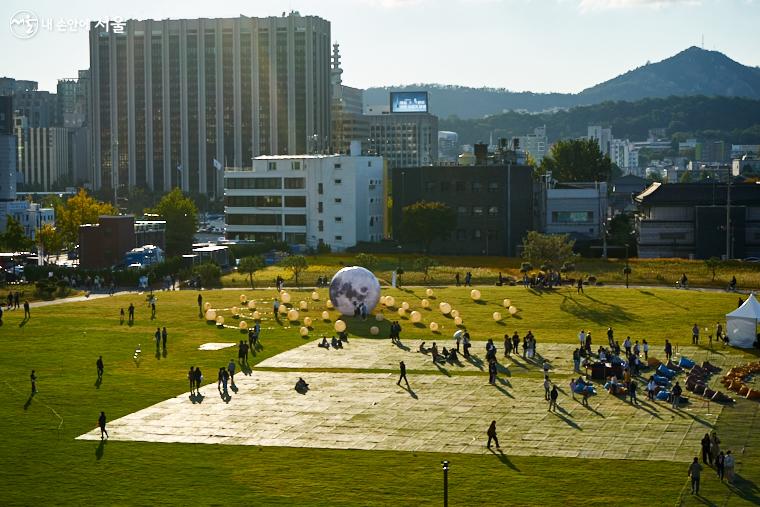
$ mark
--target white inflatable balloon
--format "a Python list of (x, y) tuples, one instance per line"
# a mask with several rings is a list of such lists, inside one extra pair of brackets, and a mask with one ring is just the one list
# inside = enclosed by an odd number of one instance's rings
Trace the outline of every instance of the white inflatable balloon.
[(409, 303), (405, 301), (406, 302), (402, 302), (401, 308), (402, 308), (407, 311), (408, 311), (410, 307)]
[(429, 325), (430, 330), (433, 332), (437, 332), (439, 328), (438, 324), (435, 322), (431, 322)]
[(379, 333), (379, 328), (376, 326), (372, 326), (370, 329), (370, 333), (373, 335), (378, 335)]
[(311, 299), (314, 301), (318, 301), (319, 299), (319, 295), (317, 291), (313, 291), (311, 294)]
[(382, 322), (384, 319), (384, 315), (381, 313), (379, 313), (375, 315), (375, 320), (379, 322)]
[(239, 325), (239, 329), (242, 331), (244, 331), (248, 329), (248, 325), (246, 321), (240, 321)]
[(386, 306), (389, 307), (394, 307), (395, 305), (395, 299), (391, 296), (386, 296), (385, 303)]
[(323, 311), (321, 315), (322, 319), (325, 321), (329, 321), (330, 319), (329, 312), (325, 311)]
[(459, 311), (454, 309), (453, 311), (452, 309), (450, 313), (451, 317), (456, 318), (460, 316), (460, 315)]
[(417, 312), (416, 310), (411, 312), (410, 316), (410, 320), (414, 323), (419, 323), (422, 319), (422, 315), (418, 310)]
[(481, 298), (481, 294), (479, 290), (475, 289), (472, 289), (470, 293), (471, 298), (476, 301), (480, 299)]
[(429, 300), (425, 299), (422, 299), (420, 303), (422, 308), (426, 308), (425, 309), (429, 308), (430, 304)]
[(307, 311), (308, 309), (308, 305), (306, 301), (300, 301), (299, 304), (299, 309), (303, 311)]
[(503, 305), (505, 308), (509, 308), (511, 305), (511, 300), (509, 299), (504, 299), (503, 301)]
[(502, 320), (502, 316), (500, 312), (493, 312), (492, 317), (494, 321), (498, 321)]
[(208, 309), (205, 313), (205, 317), (207, 321), (215, 321), (216, 319), (216, 311), (213, 309)]
[(309, 317), (305, 317), (303, 321), (305, 327), (310, 327), (312, 326), (312, 319)]
[(449, 315), (452, 310), (452, 308), (450, 304), (446, 302), (440, 302), (439, 306), (440, 311), (445, 315)]
[(342, 332), (346, 330), (346, 323), (342, 320), (337, 320), (334, 325), (334, 329), (338, 332)]
[(402, 308), (399, 308), (397, 311), (399, 317), (404, 317), (406, 314), (406, 310)]
[(426, 290), (426, 294), (428, 297), (432, 297), (434, 294), (434, 293), (433, 289), (429, 288)]
[(363, 304), (367, 312), (371, 312), (376, 306), (381, 295), (380, 283), (373, 273), (365, 268), (358, 266), (351, 266), (339, 270), (331, 280), (329, 288), (329, 297), (335, 307), (344, 315), (353, 315), (357, 306)]
[(223, 326), (225, 321), (224, 317), (220, 315), (216, 317), (216, 325), (219, 326)]
[(461, 317), (455, 317), (454, 320), (455, 325), (460, 326), (462, 325), (463, 321)]
[(290, 303), (291, 299), (290, 293), (284, 292), (280, 294), (280, 299), (282, 303), (286, 304)]
[(261, 318), (260, 312), (258, 311), (254, 311), (252, 315), (252, 316), (254, 320), (260, 320)]
[(300, 326), (299, 332), (301, 336), (307, 336), (309, 332), (309, 330), (307, 327), (303, 326), (301, 328)]
[(508, 309), (508, 310), (511, 315), (515, 315), (518, 311), (518, 309), (514, 306), (510, 306)]

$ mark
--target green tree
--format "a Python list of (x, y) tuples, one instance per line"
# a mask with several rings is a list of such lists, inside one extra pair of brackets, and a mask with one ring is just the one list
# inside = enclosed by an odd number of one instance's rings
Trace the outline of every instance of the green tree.
[(193, 238), (198, 225), (198, 213), (194, 202), (182, 194), (181, 190), (175, 187), (172, 191), (166, 194), (150, 212), (158, 215), (166, 221), (166, 252), (168, 256), (176, 256), (190, 251), (192, 246)]
[(522, 257), (533, 266), (537, 265), (550, 267), (561, 266), (564, 264), (572, 262), (577, 256), (573, 251), (574, 241), (569, 239), (568, 234), (542, 234), (531, 230), (523, 240), (523, 250)]
[(427, 281), (428, 279), (430, 269), (439, 265), (438, 261), (434, 258), (425, 256), (421, 256), (416, 258), (413, 263), (415, 271), (422, 272), (424, 276), (424, 281)]
[(63, 242), (61, 236), (55, 227), (49, 224), (44, 224), (43, 226), (37, 229), (35, 236), (36, 242), (41, 248), (47, 262), (50, 256), (54, 254), (57, 255), (63, 249)]
[(607, 239), (611, 246), (616, 246), (626, 250), (626, 245), (628, 245), (627, 253), (631, 256), (635, 256), (637, 245), (634, 235), (634, 226), (632, 216), (627, 214), (619, 214), (612, 218), (609, 222), (607, 233)]
[(715, 281), (717, 269), (718, 269), (721, 263), (719, 258), (713, 256), (703, 261), (707, 268), (711, 271), (712, 277), (712, 281)]
[(109, 203), (99, 201), (88, 195), (84, 189), (80, 189), (78, 193), (67, 200), (63, 203), (56, 206), (55, 210), (56, 216), (56, 227), (60, 234), (64, 245), (73, 245), (78, 243), (79, 231), (79, 227), (84, 224), (93, 224), (98, 223), (99, 216), (104, 215), (113, 215), (117, 214), (117, 210)]
[(238, 271), (242, 273), (248, 274), (252, 290), (254, 287), (253, 274), (264, 267), (264, 259), (260, 256), (249, 256), (241, 258), (238, 266)]
[(210, 262), (206, 262), (193, 267), (192, 271), (194, 275), (200, 277), (202, 286), (205, 287), (217, 287), (221, 285), (221, 268), (216, 263)]
[(612, 164), (610, 158), (601, 152), (596, 142), (592, 139), (570, 139), (557, 141), (552, 147), (550, 153), (545, 156), (541, 164), (539, 172), (543, 174), (551, 171), (553, 178), (560, 182), (599, 181), (608, 181), (612, 171)]
[(31, 247), (33, 243), (26, 235), (23, 227), (20, 222), (10, 215), (6, 215), (7, 220), (6, 231), (0, 235), (0, 238), (5, 249), (14, 252), (28, 251)]
[(300, 276), (308, 267), (308, 261), (303, 255), (289, 255), (280, 262), (280, 265), (292, 272), (296, 285), (300, 286)]
[(379, 263), (379, 259), (375, 255), (364, 253), (360, 253), (356, 255), (355, 261), (356, 265), (363, 267), (372, 272), (377, 267)]
[(402, 209), (402, 218), (400, 226), (401, 240), (407, 243), (421, 243), (427, 253), (433, 241), (437, 239), (445, 239), (456, 225), (456, 214), (454, 210), (442, 202), (429, 202), (423, 200), (407, 206)]

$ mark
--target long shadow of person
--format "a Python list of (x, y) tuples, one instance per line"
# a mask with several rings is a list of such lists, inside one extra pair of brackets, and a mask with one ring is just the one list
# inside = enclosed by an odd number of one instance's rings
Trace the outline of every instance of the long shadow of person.
[(410, 348), (399, 341), (394, 341), (393, 344), (397, 346), (399, 348), (405, 351), (410, 351)]
[(163, 348), (162, 351), (162, 356), (163, 358), (167, 358), (168, 354), (167, 348)]
[(31, 393), (28, 398), (23, 407), (25, 411), (28, 410), (28, 409), (32, 402), (35, 393)]
[(508, 457), (503, 451), (499, 449), (495, 450), (491, 449), (490, 452), (494, 454), (500, 461), (501, 463), (518, 472), (520, 471), (511, 461)]
[(28, 317), (24, 317), (24, 319), (19, 323), (19, 327), (24, 327), (26, 324), (30, 319)]
[(102, 383), (102, 377), (98, 377), (94, 385), (95, 385), (96, 389), (99, 389)]
[(95, 452), (96, 458), (97, 460), (101, 460), (104, 456), (105, 440), (101, 440)]
[(161, 359), (161, 352), (159, 348), (157, 346), (155, 353), (155, 358), (159, 360)]
[(407, 387), (401, 386), (402, 388), (406, 390), (413, 399), (418, 399), (418, 397), (414, 391), (412, 390), (410, 386), (405, 386)]

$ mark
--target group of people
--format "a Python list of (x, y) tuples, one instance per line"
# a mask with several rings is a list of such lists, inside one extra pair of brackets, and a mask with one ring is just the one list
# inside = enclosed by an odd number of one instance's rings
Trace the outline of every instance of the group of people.
[[(470, 271), (466, 271), (463, 282), (464, 287), (471, 286), (472, 286), (472, 274)], [(461, 274), (457, 272), (455, 275), (455, 282), (457, 287), (458, 287), (462, 284), (462, 280), (460, 275)]]
[(218, 373), (218, 382), (217, 387), (220, 394), (223, 398), (229, 397), (228, 390), (228, 382), (234, 389), (234, 377), (236, 370), (236, 365), (235, 360), (231, 359), (226, 367), (220, 367)]
[[(518, 332), (516, 329), (512, 335), (506, 334), (504, 336), (504, 357), (510, 357), (512, 353), (519, 354), (521, 340)], [(536, 339), (531, 330), (528, 330), (527, 334), (522, 339), (522, 357), (525, 359), (531, 359), (535, 357), (537, 344)]]
[[(9, 292), (7, 296), (7, 306), (6, 311), (15, 310), (21, 308), (20, 300), (21, 296), (17, 290), (16, 292)], [(30, 308), (30, 304), (27, 299), (23, 303), (24, 315), (24, 319), (27, 320), (31, 317)], [(2, 306), (0, 303), (0, 322), (2, 322), (3, 312)]]
[[(727, 450), (724, 454), (720, 447), (720, 440), (714, 430), (711, 434), (706, 432), (700, 443), (701, 447), (702, 463), (706, 466), (714, 467), (717, 476), (722, 483), (725, 478), (729, 483), (733, 483), (735, 470), (735, 460), (731, 450)], [(701, 474), (703, 467), (699, 462), (698, 457), (695, 456), (688, 469), (687, 475), (691, 478), (691, 494), (698, 495), (699, 493)]]
[(328, 349), (331, 347), (334, 349), (342, 349), (344, 342), (348, 343), (348, 337), (346, 332), (339, 333), (338, 339), (334, 334), (329, 342), (323, 334), (322, 340), (318, 343), (318, 347)]
[(366, 320), (369, 312), (367, 306), (363, 301), (358, 303), (354, 303), (354, 317), (359, 317), (363, 320)]

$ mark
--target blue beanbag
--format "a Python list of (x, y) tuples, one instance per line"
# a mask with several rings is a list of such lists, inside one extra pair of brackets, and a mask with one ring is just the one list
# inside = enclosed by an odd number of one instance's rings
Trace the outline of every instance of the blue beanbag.
[(659, 400), (663, 401), (667, 401), (671, 394), (667, 391), (663, 390), (656, 394), (656, 399)]
[(657, 369), (657, 373), (662, 376), (666, 377), (669, 379), (673, 378), (676, 374), (676, 372), (666, 367), (662, 364), (660, 364), (660, 365)]
[(654, 374), (653, 377), (656, 384), (666, 386), (670, 384), (669, 378)]
[(695, 362), (685, 357), (681, 357), (678, 363), (680, 367), (691, 369), (695, 364)]

